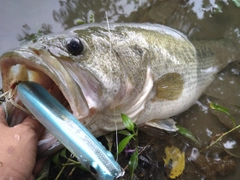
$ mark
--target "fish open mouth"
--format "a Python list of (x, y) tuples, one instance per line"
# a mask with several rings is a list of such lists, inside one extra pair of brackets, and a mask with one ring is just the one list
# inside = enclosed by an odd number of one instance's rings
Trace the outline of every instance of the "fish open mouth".
[[(2, 87), (4, 92), (8, 91), (13, 88), (16, 83), (23, 81), (32, 81), (37, 83), (41, 85), (51, 94), (78, 119), (81, 121), (84, 117), (88, 115), (88, 106), (80, 88), (71, 76), (59, 61), (55, 57), (51, 56), (48, 52), (41, 50), (38, 51), (30, 49), (21, 49), (10, 52), (4, 54), (0, 59), (0, 65), (2, 76)], [(8, 122), (11, 127), (22, 122), (23, 119), (28, 115), (20, 109), (15, 107), (13, 103), (20, 105), (18, 106), (23, 106), (19, 101), (16, 93), (6, 105), (8, 116)], [(49, 133), (45, 133), (42, 139), (46, 140), (47, 135), (49, 138)], [(45, 147), (46, 149), (51, 147)]]
[[(12, 79), (9, 84), (10, 88), (9, 95), (8, 99), (6, 100), (10, 102), (10, 103), (21, 111), (26, 112), (26, 115), (31, 114), (25, 108), (23, 104), (18, 100), (18, 92), (15, 91), (15, 88), (18, 83), (25, 81), (30, 81), (35, 82), (41, 85), (67, 109), (72, 113), (73, 113), (69, 104), (69, 103), (64, 96), (58, 86), (50, 77), (36, 69), (33, 69), (29, 67), (24, 64), (16, 64), (10, 68), (10, 72), (9, 75), (11, 75)], [(13, 112), (13, 116), (16, 116), (15, 118), (11, 119), (10, 124), (10, 126), (13, 126), (19, 123), (21, 123), (22, 119), (21, 118), (15, 119), (19, 117), (19, 113), (16, 113), (16, 115)]]

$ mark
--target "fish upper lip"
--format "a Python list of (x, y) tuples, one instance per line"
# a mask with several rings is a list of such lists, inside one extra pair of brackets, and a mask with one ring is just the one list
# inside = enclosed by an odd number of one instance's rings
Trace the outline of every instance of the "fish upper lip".
[[(84, 97), (80, 88), (58, 60), (46, 51), (42, 50), (34, 50), (27, 48), (21, 48), (23, 49), (16, 50), (3, 54), (0, 58), (0, 65), (2, 76), (2, 85), (3, 91), (9, 90), (13, 84), (19, 81), (34, 81), (41, 84), (48, 83), (43, 81), (53, 81), (58, 87), (65, 98), (68, 102), (73, 113), (76, 118), (80, 120), (87, 116), (89, 113), (89, 109), (85, 97)], [(30, 71), (37, 72), (35, 73), (39, 75), (38, 80), (34, 78), (30, 77), (32, 75), (26, 74), (25, 78), (24, 76), (19, 74), (21, 72), (15, 72), (18, 73), (14, 75), (12, 68), (14, 69), (14, 65), (17, 69), (16, 65), (26, 65), (26, 68)], [(46, 77), (40, 77), (44, 75)]]

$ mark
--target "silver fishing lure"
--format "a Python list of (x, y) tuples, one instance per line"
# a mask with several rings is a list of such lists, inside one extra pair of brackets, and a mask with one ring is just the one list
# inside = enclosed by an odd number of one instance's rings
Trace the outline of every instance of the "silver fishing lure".
[(120, 166), (115, 160), (113, 156), (77, 119), (62, 105), (46, 90), (40, 85), (36, 83), (32, 82), (20, 82), (17, 86), (17, 93), (19, 98), (29, 111), (71, 152), (71, 153), (75, 155), (82, 164), (84, 166), (98, 179), (111, 180), (121, 176), (123, 176), (124, 172)]

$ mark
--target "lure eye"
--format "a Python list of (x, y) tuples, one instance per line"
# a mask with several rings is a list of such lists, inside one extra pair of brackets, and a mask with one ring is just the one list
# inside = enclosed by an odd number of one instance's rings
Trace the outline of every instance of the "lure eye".
[(97, 173), (96, 169), (92, 166), (90, 166), (90, 172), (93, 174), (97, 174)]
[(70, 39), (67, 43), (66, 47), (69, 52), (73, 55), (75, 56), (80, 55), (84, 48), (84, 47), (81, 41), (77, 38), (74, 38)]

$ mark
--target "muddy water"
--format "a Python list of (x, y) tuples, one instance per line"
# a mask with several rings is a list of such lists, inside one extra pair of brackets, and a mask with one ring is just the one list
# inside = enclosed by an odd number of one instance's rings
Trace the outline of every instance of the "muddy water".
[[(30, 39), (37, 34), (46, 34), (52, 32), (58, 32), (76, 25), (74, 23), (76, 19), (81, 19), (87, 22), (89, 14), (93, 12), (95, 16), (95, 22), (106, 22), (105, 10), (108, 14), (109, 23), (118, 22), (147, 22), (163, 24), (174, 28), (184, 33), (191, 39), (216, 39), (224, 37), (232, 40), (238, 45), (240, 41), (240, 9), (230, 0), (217, 1), (213, 0), (143, 0), (114, 0), (116, 1), (96, 0), (89, 1), (83, 0), (64, 1), (32, 0), (20, 0), (16, 1), (12, 0), (5, 1), (1, 0), (0, 13), (0, 54), (11, 48), (17, 47)], [(142, 156), (140, 169), (138, 174), (144, 179), (166, 179), (167, 173), (164, 169), (162, 159), (164, 155), (163, 149), (168, 145), (173, 145), (179, 148), (186, 153), (187, 164), (184, 172), (180, 179), (226, 179), (234, 180), (240, 178), (239, 163), (238, 159), (234, 158), (219, 147), (199, 153), (199, 149), (205, 147), (216, 134), (220, 134), (229, 130), (229, 118), (213, 111), (209, 107), (209, 102), (216, 102), (228, 108), (236, 120), (240, 125), (240, 67), (239, 63), (233, 63), (221, 71), (202, 97), (187, 111), (180, 115), (174, 118), (179, 124), (191, 130), (201, 143), (201, 147), (197, 147), (188, 140), (177, 134), (169, 134), (162, 132), (152, 130), (154, 137), (158, 137), (161, 139), (154, 140), (149, 149)], [(239, 130), (224, 138), (220, 145), (226, 148), (233, 155), (239, 155), (240, 150), (239, 146), (240, 139)], [(140, 135), (142, 146), (152, 137), (145, 134)]]

